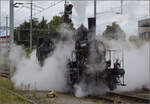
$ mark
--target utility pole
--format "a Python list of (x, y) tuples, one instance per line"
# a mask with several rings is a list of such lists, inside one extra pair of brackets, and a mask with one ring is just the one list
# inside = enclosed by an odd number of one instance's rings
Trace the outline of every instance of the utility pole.
[(0, 36), (1, 34), (1, 0), (0, 1)]
[(149, 18), (150, 16), (150, 0), (149, 1)]
[(95, 27), (93, 28), (95, 28), (94, 32), (95, 30), (95, 36), (96, 34), (96, 14), (97, 10), (96, 9), (97, 5), (96, 4), (96, 0), (94, 0), (94, 13), (95, 23)]
[(9, 25), (10, 29), (10, 48), (12, 48), (14, 41), (14, 0), (10, 0), (10, 27)]
[(50, 31), (50, 24), (48, 22), (48, 35)]
[(65, 0), (64, 9), (64, 11), (63, 22), (66, 22), (66, 0)]
[[(9, 14), (10, 20), (10, 25), (9, 23), (10, 31), (10, 38), (9, 36), (10, 40), (10, 50), (12, 50), (14, 41), (14, 0), (10, 0), (10, 16)], [(13, 70), (14, 66), (12, 62), (10, 60), (10, 78), (12, 76), (13, 72)]]
[(6, 36), (8, 36), (8, 16), (6, 16)]
[(31, 13), (30, 26), (30, 54), (32, 50), (32, 0), (31, 1)]
[(121, 0), (121, 16), (123, 13), (123, 0)]

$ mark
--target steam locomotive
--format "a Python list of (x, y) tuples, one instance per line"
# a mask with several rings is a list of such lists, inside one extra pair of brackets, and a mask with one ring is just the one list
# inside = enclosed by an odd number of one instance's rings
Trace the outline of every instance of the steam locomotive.
[[(116, 59), (116, 63), (112, 62), (111, 55), (112, 50), (109, 50), (109, 55), (110, 55), (108, 60), (106, 60), (106, 52), (107, 52), (103, 42), (102, 41), (98, 41), (94, 38), (96, 37), (94, 32), (93, 29), (95, 27), (95, 23), (93, 18), (89, 19), (89, 29), (86, 28), (82, 25), (76, 30), (74, 38), (75, 38), (75, 47), (71, 54), (71, 57), (68, 59), (66, 77), (67, 84), (70, 88), (74, 89), (74, 86), (83, 83), (87, 86), (93, 85), (94, 86), (101, 86), (101, 84), (105, 85), (108, 89), (112, 90), (116, 89), (118, 85), (125, 86), (124, 81), (125, 70), (121, 67), (121, 65), (118, 60), (120, 59)], [(48, 35), (43, 35), (38, 38), (37, 49), (37, 57), (42, 67), (46, 57), (48, 57), (48, 55), (52, 55), (58, 41), (63, 40), (65, 41), (64, 37), (61, 37), (61, 33), (52, 33)], [(72, 12), (69, 12), (69, 14), (65, 13), (64, 18), (64, 23), (69, 23), (65, 21), (68, 20), (67, 16), (65, 15), (70, 15)], [(69, 11), (71, 11), (72, 7), (71, 5), (70, 7)]]
[[(68, 78), (67, 79), (68, 84), (72, 89), (76, 85), (83, 83), (87, 86), (91, 85), (92, 84), (94, 86), (98, 86), (102, 84), (103, 84), (109, 88), (111, 90), (113, 90), (117, 88), (117, 85), (125, 86), (124, 82), (124, 78), (125, 70), (122, 68), (121, 67), (119, 62), (115, 63), (117, 64), (111, 62), (111, 59), (107, 60), (105, 59), (106, 51), (104, 44), (101, 41), (98, 43), (95, 38), (92, 38), (93, 34), (88, 31), (82, 24), (81, 27), (78, 28), (76, 33), (75, 48), (73, 52), (72, 53), (71, 57), (68, 61), (68, 69), (67, 74)], [(114, 66), (112, 69), (112, 64), (114, 64)], [(98, 49), (98, 46), (100, 46), (100, 49)], [(118, 64), (119, 66), (115, 65)], [(111, 50), (108, 51), (111, 52)], [(120, 79), (123, 78), (123, 80)], [(120, 59), (115, 59), (118, 60)], [(92, 54), (93, 53), (95, 54)]]

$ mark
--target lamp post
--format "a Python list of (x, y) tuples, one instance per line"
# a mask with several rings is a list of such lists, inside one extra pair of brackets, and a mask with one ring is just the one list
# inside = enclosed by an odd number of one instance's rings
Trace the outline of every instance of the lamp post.
[[(10, 14), (9, 18), (10, 16), (10, 21), (9, 25), (10, 29), (10, 52), (12, 50), (14, 41), (14, 7), (18, 7), (17, 4), (20, 5), (24, 4), (22, 3), (14, 3), (14, 0), (10, 0)], [(10, 76), (14, 75), (13, 74), (13, 70), (14, 66), (12, 62), (10, 62)]]
[(32, 0), (31, 1), (31, 13), (30, 26), (30, 54), (32, 50)]

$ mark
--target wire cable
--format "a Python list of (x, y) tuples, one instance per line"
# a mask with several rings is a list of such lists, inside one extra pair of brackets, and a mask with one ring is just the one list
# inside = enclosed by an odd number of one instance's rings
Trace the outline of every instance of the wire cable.
[[(35, 16), (42, 13), (43, 12), (49, 9), (50, 8), (55, 6), (63, 1), (63, 0), (57, 2), (51, 3), (51, 5), (45, 8), (41, 11), (37, 13), (34, 13), (33, 16)], [(22, 20), (23, 19), (20, 20), (16, 23), (14, 24), (19, 24)], [(26, 16), (28, 17), (25, 17), (25, 20), (30, 18), (30, 16)]]

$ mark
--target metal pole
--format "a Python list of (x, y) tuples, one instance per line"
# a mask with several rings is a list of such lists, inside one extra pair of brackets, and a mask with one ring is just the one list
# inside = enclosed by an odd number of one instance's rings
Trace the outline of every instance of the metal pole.
[(50, 31), (50, 24), (48, 22), (48, 35)]
[[(10, 45), (12, 46), (14, 42), (14, 0), (10, 0), (10, 27), (9, 25), (10, 29)], [(11, 48), (12, 48), (12, 47), (11, 46)]]
[(150, 16), (150, 0), (149, 1), (149, 18)]
[(94, 0), (94, 12), (95, 24), (95, 36), (96, 34), (96, 0)]
[(1, 34), (1, 0), (0, 1), (0, 36)]
[(6, 16), (6, 36), (8, 36), (8, 16)]
[[(10, 50), (12, 50), (14, 41), (14, 0), (10, 0), (10, 27), (9, 25), (10, 29)], [(13, 64), (14, 63), (10, 62), (10, 78), (12, 76), (13, 72)]]
[(123, 13), (123, 0), (121, 0), (121, 16)]
[(31, 1), (31, 13), (30, 26), (30, 54), (32, 50), (32, 0)]
[(64, 13), (63, 22), (66, 22), (66, 11), (65, 13), (66, 9), (65, 11), (66, 6), (66, 2), (68, 1), (65, 0), (64, 9)]

